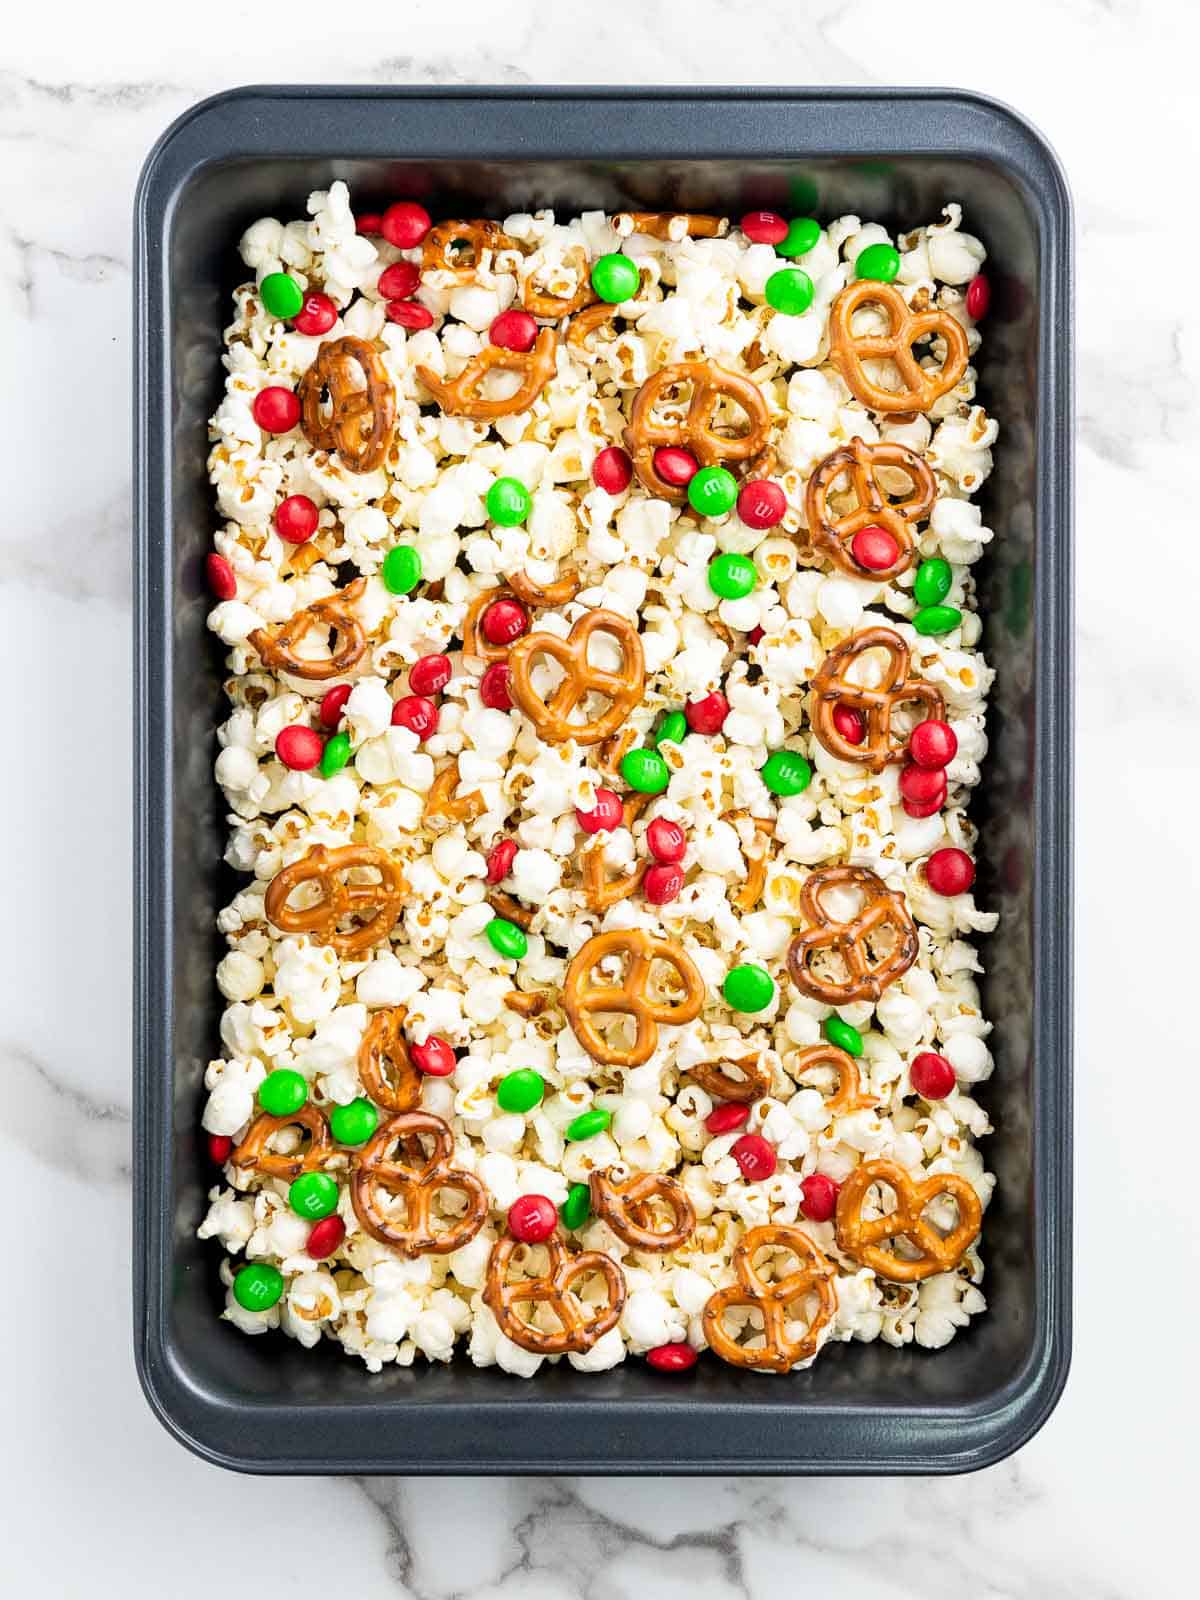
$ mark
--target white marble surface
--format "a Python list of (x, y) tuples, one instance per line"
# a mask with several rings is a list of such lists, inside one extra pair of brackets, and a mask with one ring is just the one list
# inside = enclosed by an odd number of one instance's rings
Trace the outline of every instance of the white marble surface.
[[(6, 1203), (0, 1331), (0, 1594), (198, 1597), (303, 1584), (309, 1594), (517, 1600), (763, 1600), (800, 1594), (882, 1600), (1000, 1597), (1167, 1600), (1195, 1592), (1192, 1440), (1200, 1420), (1192, 1320), (1200, 1314), (1189, 1119), (1195, 1058), (1180, 961), (1199, 884), (1194, 845), (1198, 681), (1189, 658), (1200, 566), (1192, 477), (1198, 434), (1200, 212), (1195, 201), (1194, 65), (1200, 22), (1184, 0), (1037, 0), (913, 7), (896, 0), (689, 0), (608, 0), (589, 6), (425, 0), (342, 9), (300, 1), (175, 8), (153, 5), (27, 7), (7, 25), (0, 84), (0, 313), (5, 361), (3, 456), (13, 495), (0, 522), (0, 602), (7, 653), (3, 798), (7, 839), (0, 1153)], [(244, 81), (923, 83), (930, 77), (999, 94), (1035, 118), (1063, 155), (1078, 201), (1080, 434), (1078, 1315), (1074, 1374), (1055, 1417), (1015, 1459), (972, 1478), (947, 1481), (271, 1481), (234, 1478), (189, 1457), (152, 1419), (133, 1377), (129, 1307), (129, 205), (139, 164), (159, 130), (197, 98)]]

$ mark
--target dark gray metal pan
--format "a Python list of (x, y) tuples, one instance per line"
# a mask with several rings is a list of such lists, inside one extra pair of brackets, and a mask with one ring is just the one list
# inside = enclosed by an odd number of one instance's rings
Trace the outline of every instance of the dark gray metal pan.
[[(148, 1400), (175, 1436), (214, 1463), (260, 1472), (927, 1472), (975, 1469), (1012, 1452), (1044, 1422), (1064, 1384), (1070, 1349), (1071, 1158), (1072, 304), (1070, 199), (1056, 158), (1026, 121), (993, 101), (954, 92), (867, 90), (493, 90), (268, 88), (243, 90), (202, 103), (174, 124), (148, 158), (136, 200), (136, 871), (134, 1301), (137, 1363)], [(239, 231), (258, 215), (303, 216), (306, 192), (346, 177), (359, 204), (420, 193), (436, 214), (501, 214), (521, 207), (742, 210), (765, 204), (835, 216), (850, 209), (901, 228), (932, 218), (947, 198), (964, 202), (970, 230), (985, 238), (998, 291), (980, 364), (982, 397), (1004, 429), (982, 507), (998, 538), (980, 570), (987, 655), (998, 670), (989, 765), (979, 795), (981, 901), (1003, 914), (984, 950), (997, 1070), (984, 1095), (997, 1128), (986, 1154), (1000, 1181), (985, 1230), (989, 1311), (945, 1351), (836, 1345), (807, 1372), (771, 1379), (705, 1360), (681, 1382), (634, 1362), (587, 1377), (561, 1365), (529, 1383), (460, 1362), (371, 1375), (329, 1346), (308, 1353), (278, 1336), (249, 1340), (218, 1320), (221, 1297), (213, 1254), (194, 1238), (211, 1177), (199, 1128), (203, 1070), (218, 1041), (215, 910), (229, 896), (219, 796), (211, 777), (215, 725), (222, 713), (219, 649), (206, 637), (202, 563), (214, 524), (204, 466)]]

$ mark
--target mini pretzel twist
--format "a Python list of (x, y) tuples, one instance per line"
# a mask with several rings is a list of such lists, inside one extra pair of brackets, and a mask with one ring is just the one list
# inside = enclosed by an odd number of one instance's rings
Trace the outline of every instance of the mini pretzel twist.
[[(892, 285), (860, 278), (842, 290), (834, 300), (830, 314), (830, 359), (857, 400), (879, 413), (924, 412), (956, 385), (967, 368), (968, 346), (966, 330), (949, 312), (938, 310), (911, 312), (899, 290)], [(887, 335), (855, 335), (851, 328), (853, 314), (864, 304), (876, 304), (884, 310), (890, 322)], [(916, 341), (930, 334), (940, 335), (946, 343), (947, 355), (940, 371), (932, 372), (919, 365), (912, 347)], [(866, 375), (863, 362), (890, 358), (899, 372), (902, 386), (899, 390), (887, 390)]]
[[(381, 465), (390, 444), (396, 416), (395, 391), (379, 353), (369, 342), (351, 335), (322, 343), (315, 358), (300, 380), (298, 391), (302, 411), (301, 428), (313, 448), (337, 452), (347, 469), (358, 474), (370, 471)], [(328, 391), (330, 410), (328, 416), (323, 415), (322, 392)]]
[[(642, 699), (645, 681), (644, 653), (636, 626), (617, 612), (597, 608), (575, 622), (567, 639), (551, 633), (529, 633), (510, 646), (511, 698), (530, 719), (541, 737), (557, 745), (572, 739), (582, 745), (598, 744), (616, 731)], [(618, 639), (623, 653), (623, 669), (617, 673), (593, 666), (588, 660), (588, 643), (597, 630)], [(533, 660), (544, 654), (559, 662), (565, 675), (545, 703), (531, 684)], [(570, 722), (570, 715), (590, 691), (609, 697), (609, 709), (589, 721)]]
[(426, 234), (422, 247), (422, 270), (450, 273), (458, 284), (469, 284), (476, 281), (486, 252), (493, 256), (501, 250), (520, 250), (520, 244), (505, 233), (499, 224), (492, 220), (476, 219), (472, 220), (448, 220), (436, 225)]
[[(744, 849), (747, 865), (746, 879), (732, 898), (734, 908), (743, 912), (751, 912), (761, 897), (765, 883), (770, 839), (775, 830), (776, 823), (774, 818), (753, 817), (755, 836), (750, 845)], [(747, 812), (727, 813), (726, 820), (748, 816)]]
[[(586, 1352), (618, 1322), (625, 1303), (626, 1287), (624, 1276), (616, 1262), (606, 1254), (594, 1251), (569, 1253), (556, 1235), (543, 1244), (549, 1256), (549, 1270), (545, 1275), (507, 1282), (508, 1266), (520, 1242), (507, 1235), (496, 1242), (490, 1256), (483, 1296), (503, 1334), (521, 1348), (543, 1355)], [(605, 1279), (606, 1301), (592, 1316), (572, 1292), (572, 1284), (580, 1278), (596, 1271)], [(560, 1321), (558, 1332), (541, 1330), (519, 1314), (516, 1307), (524, 1304), (551, 1306)]]
[(578, 354), (587, 358), (592, 358), (597, 354), (587, 343), (589, 336), (607, 322), (614, 320), (618, 314), (618, 305), (601, 302), (575, 314), (568, 325), (566, 336), (568, 346)]
[[(556, 370), (557, 333), (545, 327), (539, 332), (531, 351), (520, 351), (489, 344), (471, 359), (455, 379), (447, 381), (422, 364), (416, 367), (417, 376), (446, 414), (488, 420), (514, 415), (528, 409), (540, 394)], [(499, 399), (484, 398), (479, 392), (487, 375), (494, 370), (518, 372), (523, 380), (511, 396)]]
[[(833, 1282), (836, 1268), (802, 1229), (781, 1225), (767, 1225), (749, 1229), (735, 1245), (732, 1262), (738, 1282), (717, 1291), (708, 1301), (702, 1314), (706, 1340), (723, 1361), (741, 1368), (785, 1372), (816, 1355), (822, 1332), (836, 1312), (837, 1300)], [(736, 1306), (757, 1309), (763, 1318), (763, 1346), (755, 1348), (741, 1344), (725, 1327), (725, 1313)], [(796, 1255), (798, 1269), (775, 1283), (764, 1282), (753, 1265), (756, 1252), (767, 1247), (785, 1248)], [(813, 1294), (818, 1302), (802, 1336), (797, 1338), (788, 1333), (788, 1311)]]
[[(623, 1181), (616, 1181), (606, 1172), (592, 1172), (590, 1182), (593, 1211), (606, 1222), (616, 1236), (633, 1248), (654, 1252), (665, 1252), (681, 1247), (696, 1226), (694, 1208), (682, 1185), (666, 1175), (644, 1172), (635, 1174)], [(655, 1227), (654, 1201), (662, 1202), (670, 1211), (671, 1217), (666, 1229)]]
[(701, 1062), (688, 1069), (688, 1074), (708, 1095), (721, 1100), (749, 1104), (767, 1094), (771, 1085), (771, 1074), (761, 1057), (750, 1055), (735, 1060), (730, 1058), (729, 1065), (736, 1067), (742, 1076), (734, 1077), (716, 1062)]
[[(387, 851), (367, 845), (349, 845), (331, 849), (317, 844), (298, 860), (281, 870), (272, 880), (265, 894), (264, 908), (268, 921), (285, 933), (307, 933), (318, 943), (327, 945), (342, 955), (359, 955), (387, 938), (399, 915), (407, 884)], [(294, 890), (309, 881), (319, 884), (320, 898), (314, 905), (300, 909), (291, 908), (287, 901)], [(347, 883), (340, 874), (364, 866), (377, 869), (381, 878), (378, 884)], [(351, 931), (338, 932), (338, 922), (352, 915), (366, 919)]]
[(524, 308), (534, 316), (558, 321), (596, 303), (597, 297), (591, 285), (587, 253), (583, 245), (571, 247), (566, 258), (576, 269), (578, 287), (572, 296), (555, 296), (538, 289), (535, 280), (539, 268), (535, 265), (526, 277), (522, 286), (522, 301)]
[[(830, 651), (812, 681), (812, 725), (815, 736), (829, 753), (839, 759), (863, 765), (875, 773), (906, 758), (906, 741), (893, 738), (891, 727), (892, 713), (898, 704), (922, 704), (929, 718), (941, 720), (946, 712), (943, 696), (934, 684), (909, 675), (910, 651), (901, 636), (887, 627), (875, 627), (855, 632)], [(882, 682), (871, 689), (851, 680), (851, 670), (861, 656), (876, 649), (887, 653), (888, 663)], [(844, 737), (835, 723), (835, 711), (843, 705), (861, 712), (866, 728), (863, 740), (856, 744)]]
[[(829, 556), (835, 565), (852, 575), (885, 582), (907, 569), (915, 557), (914, 525), (929, 516), (936, 500), (936, 482), (932, 471), (922, 457), (899, 443), (866, 444), (857, 436), (822, 459), (814, 469), (805, 487), (805, 514), (810, 542)], [(898, 546), (897, 560), (885, 570), (864, 568), (855, 558), (852, 547), (853, 536), (867, 526), (880, 526), (892, 534)], [(878, 482), (878, 470), (886, 468), (902, 471), (909, 478), (910, 492), (902, 501), (891, 500)], [(834, 517), (827, 502), (835, 482), (847, 474), (856, 500), (855, 509)]]
[[(659, 1024), (681, 1025), (695, 1019), (704, 1003), (705, 985), (696, 964), (676, 942), (638, 930), (614, 930), (593, 936), (572, 959), (563, 982), (563, 1003), (572, 1029), (583, 1048), (598, 1062), (627, 1067), (640, 1066), (650, 1059), (657, 1045)], [(683, 999), (669, 1003), (649, 999), (650, 970), (655, 959), (669, 963), (685, 986)], [(592, 1019), (595, 1013), (615, 1013), (636, 1018), (635, 1043), (627, 1047), (606, 1044)], [(629, 965), (621, 985), (597, 984), (593, 982), (594, 969), (601, 960), (616, 955), (628, 958)]]
[[(607, 877), (604, 860), (604, 842), (597, 838), (583, 853), (581, 871), (585, 900), (590, 910), (601, 911), (637, 892), (643, 881), (648, 863), (640, 859), (629, 873), (612, 878)], [(652, 797), (648, 794), (632, 793), (624, 799), (622, 826), (628, 830)]]
[(422, 814), (423, 820), (444, 819), (448, 821), (467, 821), (481, 814), (484, 809), (483, 796), (476, 790), (464, 796), (457, 796), (455, 792), (460, 782), (459, 764), (457, 758), (453, 758), (436, 776), (427, 794)]
[[(888, 889), (878, 875), (863, 867), (841, 865), (818, 868), (807, 877), (800, 894), (800, 912), (812, 926), (794, 937), (788, 951), (788, 965), (794, 982), (802, 992), (829, 1005), (838, 1006), (865, 999), (876, 1000), (888, 985), (908, 970), (917, 956), (917, 934), (902, 895)], [(821, 901), (828, 890), (842, 886), (861, 890), (865, 901), (857, 914), (845, 923), (828, 916)], [(811, 969), (812, 957), (826, 951), (839, 955), (847, 969), (846, 980), (822, 978)], [(892, 934), (892, 949), (882, 956), (872, 952), (871, 940), (884, 931)]]
[[(756, 382), (704, 360), (669, 365), (650, 377), (640, 388), (632, 403), (630, 423), (622, 435), (639, 480), (651, 494), (681, 504), (686, 498), (686, 489), (660, 478), (653, 465), (654, 451), (665, 446), (688, 448), (703, 468), (733, 461), (753, 470), (766, 446), (770, 423), (766, 400)], [(712, 422), (719, 402), (725, 396), (740, 404), (749, 422), (743, 434), (732, 436), (716, 431)], [(671, 391), (685, 384), (691, 384), (691, 395), (686, 416), (681, 422), (654, 421), (653, 409)]]
[(403, 1030), (407, 1017), (406, 1007), (399, 1005), (374, 1014), (364, 1033), (357, 1057), (358, 1073), (366, 1093), (378, 1105), (392, 1112), (409, 1112), (419, 1105), (423, 1076), (412, 1060)]
[[(395, 1114), (382, 1125), (360, 1153), (351, 1158), (350, 1202), (362, 1227), (377, 1240), (409, 1258), (424, 1254), (448, 1254), (470, 1240), (481, 1229), (488, 1212), (488, 1194), (482, 1182), (473, 1174), (453, 1165), (454, 1140), (450, 1127), (434, 1114), (414, 1110)], [(434, 1196), (446, 1189), (464, 1195), (468, 1204), (464, 1214), (436, 1232), (431, 1224)], [(399, 1224), (382, 1208), (382, 1197), (398, 1195), (404, 1199), (405, 1220)], [(434, 1149), (427, 1159), (419, 1145), (420, 1135), (431, 1135)], [(391, 1154), (399, 1143), (402, 1152), (398, 1160)]]
[[(265, 666), (310, 681), (322, 681), (344, 675), (358, 663), (366, 651), (366, 636), (361, 623), (352, 609), (365, 592), (366, 579), (359, 577), (342, 589), (322, 598), (294, 615), (285, 623), (273, 630), (255, 629), (248, 636), (248, 641), (258, 653)], [(295, 648), (313, 629), (334, 630), (333, 647), (328, 657), (314, 659), (298, 655)]]
[(523, 571), (515, 572), (506, 579), (508, 587), (518, 600), (533, 608), (557, 607), (565, 604), (576, 597), (582, 585), (582, 580), (576, 568), (569, 568), (550, 584), (541, 584), (532, 579)]
[[(276, 1116), (263, 1112), (255, 1118), (230, 1159), (235, 1167), (253, 1170), (265, 1176), (291, 1182), (303, 1173), (324, 1170), (335, 1153), (328, 1122), (322, 1112), (311, 1104), (305, 1104), (292, 1114)], [(302, 1128), (310, 1135), (307, 1149), (287, 1154), (270, 1150), (269, 1142), (274, 1135), (294, 1125)]]
[[(893, 1282), (912, 1283), (955, 1268), (981, 1229), (982, 1206), (976, 1191), (967, 1179), (956, 1173), (939, 1173), (917, 1182), (896, 1162), (881, 1158), (862, 1162), (842, 1183), (837, 1203), (836, 1232), (838, 1247), (854, 1260)], [(958, 1222), (951, 1232), (944, 1235), (922, 1218), (926, 1207), (941, 1195), (950, 1195), (957, 1204)], [(861, 1212), (870, 1189), (877, 1184), (886, 1184), (896, 1195), (896, 1207), (890, 1214), (866, 1221)], [(902, 1257), (884, 1246), (902, 1238), (920, 1253), (914, 1258)]]
[(618, 236), (625, 238), (637, 233), (666, 242), (678, 242), (687, 237), (717, 237), (724, 233), (727, 225), (725, 219), (711, 215), (688, 213), (663, 213), (623, 212), (613, 215), (612, 225)]
[(837, 1087), (833, 1094), (824, 1097), (825, 1109), (834, 1115), (845, 1115), (857, 1110), (874, 1108), (878, 1103), (876, 1097), (862, 1092), (859, 1070), (855, 1059), (845, 1051), (829, 1043), (821, 1042), (800, 1052), (791, 1065), (792, 1074), (798, 1080), (807, 1072), (826, 1066), (831, 1067), (837, 1075)]

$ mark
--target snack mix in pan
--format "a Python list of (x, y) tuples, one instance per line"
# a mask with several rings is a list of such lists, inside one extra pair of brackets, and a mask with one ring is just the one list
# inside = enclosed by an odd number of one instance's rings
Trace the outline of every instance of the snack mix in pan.
[(229, 946), (216, 975), (226, 1005), (203, 1118), (215, 1173), (201, 1235), (221, 1242), (227, 1317), (245, 1333), (335, 1340), (373, 1369), (454, 1354), (528, 1378), (549, 1358), (596, 1372), (634, 1356), (665, 1372), (686, 1372), (701, 1353), (765, 1374), (807, 1366), (831, 1339), (943, 1346), (984, 1307), (978, 1235), (993, 1183), (975, 1144), (991, 1128), (971, 1090), (992, 1071), (969, 936), (996, 925), (973, 901), (975, 833), (964, 811), (984, 754), (987, 689), (970, 568), (993, 536), (970, 499), (990, 472), (997, 426), (975, 401), (974, 353), (989, 299), (982, 244), (960, 229), (960, 207), (900, 238), (857, 218), (626, 213), (440, 221), (409, 199), (355, 219), (344, 183), (309, 197), (310, 221), (258, 220), (246, 233), (209, 464), (220, 516), (208, 569), (231, 706), (215, 767), (231, 816), (227, 861), (245, 882), (218, 921)]

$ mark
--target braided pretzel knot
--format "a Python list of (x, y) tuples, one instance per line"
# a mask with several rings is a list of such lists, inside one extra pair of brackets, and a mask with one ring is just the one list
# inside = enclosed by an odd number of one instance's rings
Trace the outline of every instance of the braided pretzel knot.
[(612, 225), (618, 236), (624, 238), (636, 233), (655, 238), (665, 242), (678, 242), (687, 237), (718, 237), (725, 231), (725, 220), (716, 216), (688, 213), (661, 213), (623, 212), (613, 215)]
[[(324, 1170), (335, 1153), (327, 1120), (321, 1111), (311, 1104), (305, 1104), (292, 1114), (276, 1116), (260, 1112), (231, 1156), (233, 1166), (256, 1171), (262, 1175), (292, 1182), (302, 1173)], [(268, 1143), (274, 1135), (295, 1125), (303, 1129), (310, 1135), (307, 1149), (286, 1154), (271, 1150)]]
[[(639, 860), (630, 872), (610, 879), (606, 874), (604, 856), (605, 845), (602, 838), (598, 838), (583, 852), (581, 877), (586, 904), (592, 911), (601, 911), (630, 896), (640, 888), (648, 866), (646, 860)], [(627, 796), (623, 803), (622, 826), (628, 830), (652, 797), (644, 793), (634, 793)]]
[[(794, 937), (788, 949), (788, 965), (794, 982), (803, 993), (835, 1007), (864, 999), (877, 1000), (883, 989), (908, 970), (917, 956), (918, 939), (902, 895), (888, 889), (878, 876), (866, 868), (843, 865), (820, 868), (809, 874), (800, 893), (800, 911), (812, 926)], [(842, 923), (829, 916), (821, 902), (826, 891), (839, 887), (861, 890), (865, 900), (861, 908), (850, 920)], [(812, 970), (811, 957), (827, 951), (840, 956), (848, 972), (845, 980), (823, 978)], [(883, 956), (876, 955), (871, 948), (871, 938), (883, 932), (892, 933), (892, 948)]]
[[(623, 1181), (612, 1180), (607, 1172), (593, 1172), (589, 1178), (593, 1209), (608, 1225), (617, 1237), (633, 1248), (655, 1252), (664, 1252), (681, 1247), (695, 1227), (695, 1213), (691, 1202), (681, 1184), (668, 1176), (645, 1172), (635, 1174)], [(653, 1203), (657, 1200), (666, 1205), (672, 1215), (666, 1229), (654, 1227)]]
[[(863, 1266), (892, 1281), (912, 1283), (955, 1268), (981, 1229), (982, 1202), (968, 1180), (956, 1173), (939, 1173), (917, 1182), (896, 1162), (882, 1158), (863, 1162), (843, 1182), (837, 1203), (836, 1235), (839, 1248)], [(958, 1222), (945, 1236), (922, 1219), (928, 1204), (943, 1195), (950, 1195), (957, 1204)], [(875, 1184), (885, 1184), (895, 1192), (896, 1208), (888, 1215), (866, 1220), (861, 1212), (868, 1193)], [(890, 1240), (906, 1239), (920, 1254), (910, 1259), (884, 1247)]]
[[(968, 365), (967, 331), (950, 313), (940, 310), (912, 313), (895, 286), (862, 278), (843, 289), (834, 300), (830, 314), (830, 359), (857, 400), (877, 412), (924, 412), (958, 383)], [(886, 335), (855, 335), (850, 327), (854, 313), (864, 304), (877, 304), (888, 315), (889, 329)], [(914, 342), (930, 334), (940, 335), (946, 343), (947, 355), (940, 371), (932, 372), (920, 366), (912, 349)], [(866, 375), (864, 361), (891, 359), (903, 384), (899, 390), (887, 390)]]
[[(612, 930), (594, 936), (579, 950), (568, 967), (563, 986), (563, 1002), (572, 1030), (586, 1051), (598, 1062), (629, 1067), (641, 1065), (650, 1059), (657, 1045), (659, 1024), (681, 1025), (695, 1019), (704, 1003), (705, 987), (697, 966), (676, 942), (636, 930)], [(625, 1047), (605, 1043), (592, 1019), (593, 1013), (615, 1013), (636, 1018), (636, 1035), (632, 1045)], [(660, 960), (671, 966), (684, 985), (684, 998), (674, 1002), (651, 1001), (648, 994), (653, 961)], [(595, 984), (592, 976), (599, 961), (614, 955), (628, 957), (629, 966), (621, 985)]]
[[(921, 703), (930, 718), (941, 720), (946, 712), (943, 696), (934, 684), (909, 675), (910, 651), (900, 635), (884, 626), (855, 632), (830, 651), (812, 681), (813, 706), (812, 725), (817, 739), (832, 756), (881, 772), (888, 764), (905, 760), (905, 740), (894, 740), (890, 722), (896, 705)], [(882, 682), (870, 689), (851, 680), (849, 673), (861, 656), (876, 649), (887, 653), (888, 661)], [(835, 713), (842, 704), (861, 712), (866, 725), (865, 737), (857, 745), (844, 737), (835, 724)]]
[(412, 1060), (403, 1030), (407, 1017), (406, 1007), (398, 1005), (374, 1014), (364, 1033), (357, 1057), (358, 1073), (363, 1086), (372, 1101), (392, 1112), (408, 1112), (419, 1105), (423, 1076)]
[[(322, 598), (294, 615), (274, 631), (255, 629), (248, 636), (248, 641), (258, 653), (265, 666), (310, 681), (322, 681), (343, 675), (357, 664), (366, 651), (366, 638), (362, 625), (351, 608), (363, 595), (367, 581), (360, 577), (342, 589)], [(329, 657), (307, 658), (296, 655), (296, 647), (314, 628), (334, 631), (333, 646)]]
[[(921, 456), (899, 443), (866, 444), (856, 436), (849, 444), (832, 451), (817, 464), (805, 487), (805, 514), (810, 542), (828, 555), (835, 565), (852, 575), (882, 581), (895, 577), (911, 564), (914, 554), (913, 526), (931, 513), (937, 494), (933, 472)], [(898, 546), (897, 560), (885, 570), (864, 568), (855, 558), (851, 544), (856, 533), (869, 526), (879, 526), (891, 533)], [(910, 492), (901, 500), (890, 499), (878, 482), (877, 471), (884, 467), (903, 472), (909, 478)], [(856, 502), (854, 509), (836, 517), (831, 513), (828, 501), (833, 485), (847, 474)]]
[[(385, 939), (397, 920), (406, 886), (399, 869), (386, 851), (372, 846), (350, 845), (330, 849), (317, 844), (298, 860), (281, 870), (272, 880), (265, 894), (264, 907), (268, 921), (285, 933), (309, 933), (318, 944), (328, 945), (341, 955), (358, 955)], [(321, 896), (314, 905), (296, 910), (286, 903), (294, 890), (310, 881), (318, 884)], [(356, 868), (377, 868), (381, 879), (377, 884), (348, 883), (339, 875)], [(338, 932), (338, 922), (349, 916), (364, 917), (364, 921), (350, 932)]]
[[(823, 1330), (836, 1312), (837, 1302), (833, 1281), (836, 1268), (802, 1229), (780, 1225), (765, 1225), (748, 1230), (734, 1248), (732, 1263), (738, 1282), (717, 1291), (704, 1306), (703, 1321), (708, 1344), (722, 1360), (737, 1367), (784, 1372), (817, 1354)], [(755, 1348), (739, 1343), (724, 1325), (725, 1312), (738, 1306), (758, 1309), (763, 1319), (763, 1346)], [(770, 1247), (786, 1249), (796, 1256), (798, 1269), (775, 1283), (765, 1283), (755, 1268), (753, 1258), (759, 1250)], [(818, 1303), (801, 1338), (788, 1334), (788, 1310), (815, 1293)]]
[[(426, 1253), (447, 1254), (469, 1241), (481, 1229), (488, 1212), (488, 1193), (477, 1176), (453, 1165), (454, 1136), (446, 1122), (428, 1112), (409, 1111), (396, 1114), (386, 1121), (351, 1163), (350, 1199), (361, 1226), (378, 1241), (411, 1258)], [(468, 1204), (464, 1214), (436, 1232), (431, 1224), (434, 1195), (448, 1189), (464, 1196)], [(405, 1221), (398, 1224), (380, 1205), (383, 1195), (404, 1197)], [(431, 1156), (425, 1157), (419, 1143), (419, 1135), (431, 1135), (434, 1147)], [(398, 1160), (390, 1154), (399, 1142), (402, 1156)]]
[(449, 273), (459, 285), (476, 282), (486, 252), (493, 255), (502, 250), (520, 250), (520, 246), (494, 220), (447, 220), (434, 226), (425, 237), (422, 248), (422, 270)]
[[(599, 609), (590, 611), (575, 622), (567, 639), (551, 633), (529, 633), (515, 642), (509, 652), (511, 698), (530, 719), (541, 737), (557, 745), (572, 739), (583, 746), (599, 743), (615, 732), (642, 698), (645, 681), (644, 655), (636, 625), (614, 611)], [(623, 670), (615, 672), (595, 667), (588, 660), (588, 645), (594, 632), (608, 633), (622, 645)], [(530, 681), (533, 661), (544, 654), (560, 664), (565, 675), (552, 692), (549, 702), (543, 701)], [(611, 705), (597, 717), (578, 723), (569, 720), (571, 714), (590, 691), (609, 697)]]
[[(447, 381), (423, 364), (416, 367), (416, 375), (446, 414), (488, 420), (514, 415), (529, 409), (556, 370), (557, 333), (552, 329), (540, 330), (531, 351), (520, 351), (489, 344), (471, 359), (455, 379)], [(502, 398), (485, 398), (480, 393), (483, 382), (491, 371), (512, 371), (521, 375), (521, 383), (512, 395)]]
[[(337, 451), (347, 470), (363, 474), (379, 466), (386, 455), (396, 418), (395, 392), (379, 353), (366, 341), (350, 335), (321, 344), (316, 357), (300, 380), (298, 392), (302, 411), (301, 427), (306, 438), (317, 449)], [(329, 391), (330, 415), (323, 415), (322, 393)]]
[[(542, 1355), (585, 1352), (618, 1323), (627, 1294), (624, 1276), (616, 1262), (604, 1253), (593, 1251), (569, 1253), (556, 1235), (542, 1245), (549, 1255), (549, 1270), (545, 1275), (507, 1282), (508, 1265), (520, 1242), (508, 1235), (497, 1242), (490, 1256), (483, 1296), (504, 1336), (522, 1348)], [(571, 1285), (582, 1276), (598, 1271), (605, 1281), (606, 1301), (593, 1317), (585, 1317), (585, 1309), (571, 1291)], [(550, 1305), (560, 1321), (558, 1332), (542, 1330), (517, 1313), (520, 1304)]]
[[(681, 504), (686, 498), (686, 489), (661, 479), (653, 465), (654, 452), (662, 446), (687, 447), (703, 468), (729, 462), (747, 463), (751, 471), (766, 448), (770, 423), (766, 400), (754, 381), (707, 361), (683, 362), (660, 370), (642, 385), (633, 401), (629, 425), (622, 436), (640, 482), (652, 494)], [(736, 437), (716, 431), (712, 421), (719, 402), (725, 396), (742, 407), (749, 422), (746, 431)], [(679, 422), (654, 421), (653, 409), (670, 391), (686, 383), (692, 388), (686, 416)]]
[(522, 286), (522, 302), (526, 310), (536, 317), (555, 320), (572, 315), (597, 302), (597, 296), (591, 285), (586, 252), (582, 245), (572, 247), (567, 253), (565, 260), (575, 269), (578, 287), (571, 296), (557, 296), (538, 289), (535, 279), (546, 263), (532, 264)]
[(742, 1076), (734, 1077), (716, 1062), (699, 1063), (688, 1069), (689, 1076), (709, 1095), (722, 1100), (746, 1104), (752, 1103), (769, 1092), (771, 1081), (770, 1071), (760, 1057), (751, 1055), (734, 1060), (730, 1058), (729, 1065), (736, 1067)]
[(792, 1076), (798, 1080), (807, 1072), (823, 1067), (831, 1067), (837, 1075), (837, 1089), (824, 1098), (825, 1109), (833, 1115), (845, 1115), (857, 1110), (873, 1108), (878, 1104), (876, 1097), (862, 1092), (859, 1072), (855, 1059), (845, 1051), (831, 1044), (822, 1042), (801, 1051), (790, 1065)]

